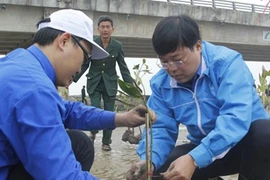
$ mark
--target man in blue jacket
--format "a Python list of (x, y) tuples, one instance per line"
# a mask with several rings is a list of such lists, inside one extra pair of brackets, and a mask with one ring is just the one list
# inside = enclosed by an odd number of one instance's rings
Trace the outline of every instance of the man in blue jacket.
[(19, 48), (7, 54), (4, 58), (0, 59), (0, 123), (0, 179), (7, 179), (11, 180), (22, 179), (36, 179), (40, 180), (45, 179), (97, 179), (89, 173), (89, 171), (93, 162), (94, 154), (93, 144), (86, 134), (76, 129), (86, 130), (93, 129), (113, 129), (121, 126), (135, 126), (143, 124), (146, 118), (142, 117), (146, 110), (145, 106), (139, 106), (129, 112), (119, 113), (105, 111), (91, 106), (87, 106), (80, 102), (72, 102), (63, 100), (59, 95), (56, 86), (69, 86), (72, 82), (74, 75), (80, 71), (82, 63), (91, 57), (98, 59), (106, 57), (109, 54), (93, 41), (93, 25), (92, 20), (81, 11), (68, 9), (57, 11), (53, 13), (47, 18), (38, 23), (38, 31), (33, 40), (33, 45), (26, 49)]
[[(161, 69), (150, 81), (152, 92), (147, 105), (156, 112), (158, 118), (152, 128), (153, 142), (152, 162), (154, 166), (153, 171), (158, 179), (186, 180), (193, 179), (200, 180), (238, 173), (240, 180), (269, 180), (270, 176), (270, 123), (269, 118), (254, 87), (254, 78), (246, 65), (241, 54), (225, 47), (215, 45), (201, 40), (197, 23), (188, 16), (183, 15), (179, 16), (166, 17), (158, 23), (153, 34), (152, 41), (154, 49), (158, 56)], [(144, 179), (145, 173), (140, 174), (145, 166), (145, 134), (137, 150), (141, 160), (133, 165), (127, 173), (127, 179), (137, 178)], [(187, 137), (191, 143), (175, 146), (178, 135), (180, 123), (185, 125), (189, 133)]]

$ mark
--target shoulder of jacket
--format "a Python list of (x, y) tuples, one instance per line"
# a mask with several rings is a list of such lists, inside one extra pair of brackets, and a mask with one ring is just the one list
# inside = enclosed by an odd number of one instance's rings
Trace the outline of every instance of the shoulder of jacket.
[(122, 43), (114, 38), (112, 36), (111, 39), (111, 43), (114, 45), (122, 46)]
[(208, 67), (211, 64), (221, 65), (225, 63), (230, 63), (237, 58), (238, 58), (242, 59), (242, 55), (238, 52), (234, 50), (224, 46), (219, 45), (215, 45), (207, 42), (204, 42), (203, 45), (203, 49), (202, 53)]
[(97, 36), (93, 38), (94, 42), (99, 43), (97, 42), (101, 42), (101, 40), (100, 36)]
[(167, 74), (165, 70), (161, 69), (153, 76), (152, 77), (150, 80), (150, 83), (153, 84), (160, 84), (160, 82), (165, 82), (167, 78), (168, 80), (169, 76), (168, 74)]

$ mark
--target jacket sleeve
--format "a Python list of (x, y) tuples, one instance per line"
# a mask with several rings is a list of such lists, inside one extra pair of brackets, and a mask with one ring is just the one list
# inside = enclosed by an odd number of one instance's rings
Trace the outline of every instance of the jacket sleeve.
[(62, 119), (66, 127), (72, 129), (78, 129), (85, 130), (94, 129), (98, 130), (105, 129), (114, 129), (115, 127), (114, 119), (115, 115), (115, 112), (107, 111), (92, 106), (88, 106), (82, 103), (78, 102), (64, 101), (64, 108), (59, 111), (62, 112)]
[[(14, 112), (18, 120), (13, 124), (12, 128), (17, 128), (13, 131), (19, 134), (13, 134), (17, 139), (16, 141), (10, 140), (11, 143), (24, 166), (34, 179), (64, 179), (68, 180), (79, 179), (97, 179), (88, 172), (81, 170), (81, 165), (76, 159), (71, 147), (71, 142), (62, 121), (63, 119), (67, 118), (66, 122), (71, 128), (82, 127), (90, 127), (90, 124), (94, 121), (88, 120), (92, 118), (97, 118), (95, 121), (102, 121), (101, 119), (106, 117), (108, 122), (115, 118), (113, 114), (106, 114), (93, 108), (86, 108), (86, 106), (80, 106), (79, 103), (64, 103), (67, 112), (58, 109), (63, 109), (61, 99), (56, 92), (53, 93), (43, 88), (38, 89), (33, 91), (18, 102), (14, 108)], [(95, 124), (94, 126), (100, 127), (104, 122)]]
[(124, 57), (124, 53), (123, 48), (121, 43), (119, 44), (120, 48), (119, 46), (119, 52), (118, 56), (117, 61), (122, 77), (125, 82), (133, 84), (132, 78), (130, 74), (130, 72), (125, 61)]
[(219, 111), (219, 115), (216, 120), (216, 126), (201, 142), (198, 146), (189, 153), (194, 159), (200, 168), (205, 167), (212, 163), (214, 160), (219, 159), (225, 156), (231, 148), (235, 146), (247, 133), (251, 124), (253, 97), (254, 90), (253, 85), (254, 80), (248, 68), (244, 62), (240, 54), (236, 55), (234, 54), (230, 56), (226, 56), (231, 60), (222, 61), (218, 61), (215, 66), (215, 71), (212, 71), (210, 78), (215, 82), (216, 80), (216, 97), (221, 106)]
[[(156, 86), (151, 83), (152, 94), (148, 100), (148, 107), (152, 109), (156, 114), (157, 115), (157, 119), (153, 125), (152, 126), (152, 134), (153, 138), (152, 143), (153, 143), (152, 150), (153, 150), (152, 155), (152, 162), (154, 163), (155, 167), (156, 170), (160, 168), (165, 162), (168, 156), (173, 149), (175, 145), (178, 135), (178, 129), (179, 125), (177, 121), (173, 118), (173, 115), (171, 111), (166, 105), (162, 99), (161, 94), (158, 89), (158, 85), (156, 85)], [(146, 158), (146, 138), (145, 129), (141, 140), (138, 147), (137, 152), (140, 157), (140, 159), (145, 160)]]

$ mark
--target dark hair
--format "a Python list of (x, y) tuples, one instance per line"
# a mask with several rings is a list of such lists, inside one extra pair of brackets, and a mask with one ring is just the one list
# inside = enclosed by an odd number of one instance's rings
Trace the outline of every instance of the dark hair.
[(32, 43), (37, 43), (42, 46), (44, 46), (52, 44), (55, 39), (60, 35), (64, 33), (63, 31), (57, 30), (52, 28), (46, 27), (41, 29), (35, 34), (35, 35), (33, 39)]
[(99, 17), (98, 22), (98, 27), (102, 21), (109, 21), (110, 22), (112, 27), (113, 27), (113, 21), (110, 16), (106, 15), (103, 15)]
[(196, 44), (198, 40), (201, 40), (198, 24), (192, 19), (188, 16), (184, 15), (179, 15), (181, 16), (171, 16), (163, 18), (157, 25), (155, 29), (152, 37), (152, 41), (153, 47), (155, 51), (158, 55), (164, 55), (168, 53), (173, 52), (179, 47), (187, 47), (192, 50), (193, 50), (194, 45)]

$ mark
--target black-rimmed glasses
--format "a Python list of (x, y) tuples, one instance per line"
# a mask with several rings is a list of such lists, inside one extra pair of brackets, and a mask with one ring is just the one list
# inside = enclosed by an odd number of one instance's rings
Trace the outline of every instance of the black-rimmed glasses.
[(82, 50), (84, 54), (84, 59), (83, 64), (84, 64), (88, 63), (91, 59), (91, 53), (90, 55), (87, 51), (82, 45), (79, 41), (78, 38), (72, 35), (72, 37), (76, 42)]

